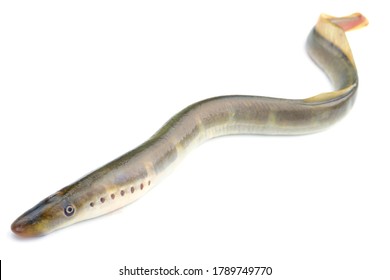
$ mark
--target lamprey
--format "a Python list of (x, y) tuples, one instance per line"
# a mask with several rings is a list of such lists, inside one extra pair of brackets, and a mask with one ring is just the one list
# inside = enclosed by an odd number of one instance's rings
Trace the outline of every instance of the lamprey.
[(344, 17), (336, 17), (321, 15), (316, 25), (309, 34), (307, 41), (307, 51), (316, 64), (325, 72), (334, 87), (334, 91), (320, 94), (306, 99), (286, 99), (256, 96), (236, 95), (215, 97), (192, 104), (175, 115), (147, 141), (136, 148), (43, 200), (18, 218), (11, 226), (12, 231), (19, 236), (28, 237), (44, 235), (75, 223), (111, 212), (136, 200), (152, 188), (188, 151), (209, 139), (220, 136), (236, 134), (285, 135), (307, 134), (325, 129), (343, 117), (350, 109), (354, 102), (358, 85), (358, 78), (354, 60), (344, 31), (364, 27), (368, 22), (360, 13)]

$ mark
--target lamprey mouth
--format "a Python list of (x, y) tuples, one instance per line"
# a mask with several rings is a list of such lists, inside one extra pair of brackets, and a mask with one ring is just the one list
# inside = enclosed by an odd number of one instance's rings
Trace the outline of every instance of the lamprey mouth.
[(20, 217), (12, 223), (11, 228), (11, 229), (17, 236), (24, 237), (32, 237), (41, 235), (34, 226), (34, 224), (30, 221), (24, 217)]

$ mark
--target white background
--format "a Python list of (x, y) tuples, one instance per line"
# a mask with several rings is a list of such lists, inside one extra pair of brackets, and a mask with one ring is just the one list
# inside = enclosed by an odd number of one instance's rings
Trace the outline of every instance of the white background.
[[(390, 102), (388, 80), (389, 23), (385, 8), (372, 1), (125, 1), (0, 1), (0, 171), (0, 254), (4, 279), (126, 279), (117, 272), (122, 267), (171, 267), (211, 269), (215, 266), (271, 266), (274, 274), (263, 279), (390, 279), (390, 247), (389, 136)], [(331, 89), (329, 82), (305, 54), (304, 45), (306, 37), (321, 12), (342, 16), (358, 11), (370, 20), (369, 28), (347, 33), (360, 75), (360, 87), (356, 104), (348, 116), (335, 126), (322, 133), (299, 137), (234, 136), (213, 140), (193, 151), (172, 174), (136, 203), (103, 217), (78, 224), (43, 237), (25, 240), (15, 237), (9, 228), (13, 220), (45, 197), (141, 143), (154, 133), (169, 117), (187, 105), (210, 96), (230, 94), (247, 94), (297, 98), (307, 97)], [(209, 275), (201, 277), (167, 277), (163, 279), (226, 279)], [(240, 279), (261, 279), (244, 276)]]

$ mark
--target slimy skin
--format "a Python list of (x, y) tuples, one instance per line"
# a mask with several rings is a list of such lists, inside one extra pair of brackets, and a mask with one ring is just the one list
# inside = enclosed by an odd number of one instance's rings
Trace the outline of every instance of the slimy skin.
[(235, 95), (214, 97), (192, 104), (175, 115), (147, 141), (131, 151), (100, 168), (83, 178), (51, 195), (23, 214), (10, 226), (15, 235), (25, 237), (40, 236), (81, 221), (103, 215), (133, 202), (146, 193), (191, 150), (200, 144), (212, 138), (231, 134), (293, 135), (306, 134), (320, 131), (330, 126), (342, 118), (351, 108), (355, 100), (358, 83), (358, 78), (354, 60), (345, 35), (345, 31), (365, 26), (368, 22), (360, 13), (338, 18), (325, 15), (321, 15), (316, 25), (310, 33), (307, 42), (307, 51), (316, 64), (324, 71), (331, 81), (335, 90), (304, 99), (286, 99), (256, 96)]

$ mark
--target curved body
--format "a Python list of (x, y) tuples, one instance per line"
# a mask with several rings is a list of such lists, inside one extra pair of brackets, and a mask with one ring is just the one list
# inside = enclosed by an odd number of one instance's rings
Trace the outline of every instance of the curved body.
[(22, 236), (33, 236), (42, 235), (77, 222), (99, 216), (129, 204), (144, 194), (153, 186), (191, 149), (211, 138), (225, 135), (236, 134), (289, 135), (312, 133), (325, 129), (343, 117), (353, 105), (358, 84), (357, 72), (344, 31), (363, 26), (368, 22), (359, 13), (347, 17), (337, 18), (323, 15), (309, 35), (307, 45), (309, 55), (326, 73), (335, 87), (335, 91), (321, 94), (305, 99), (296, 100), (254, 96), (223, 96), (207, 99), (188, 106), (173, 117), (147, 141), (140, 146), (45, 199), (17, 219), (11, 227), (16, 234)]

